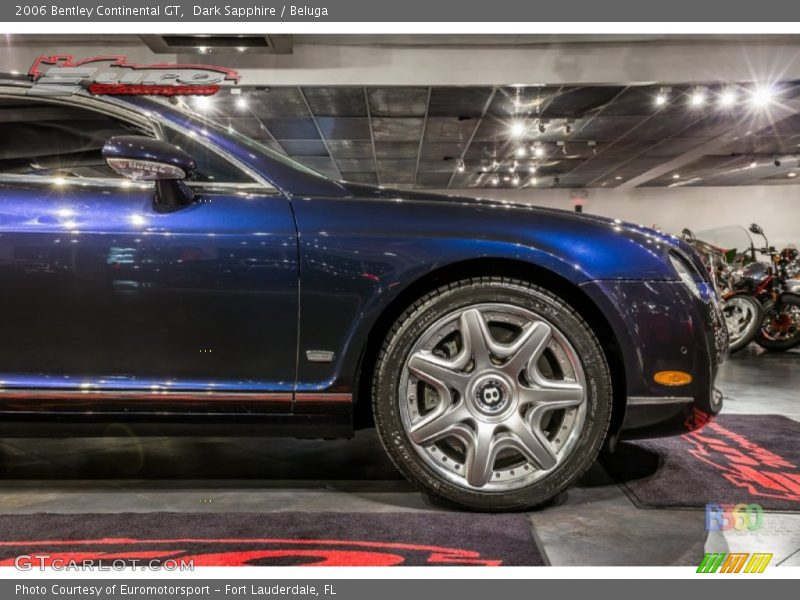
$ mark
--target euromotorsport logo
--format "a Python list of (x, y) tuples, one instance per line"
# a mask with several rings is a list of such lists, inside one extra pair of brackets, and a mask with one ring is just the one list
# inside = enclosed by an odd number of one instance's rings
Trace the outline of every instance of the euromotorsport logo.
[(28, 73), (33, 82), (27, 93), (31, 95), (58, 96), (71, 95), (85, 89), (92, 95), (146, 95), (169, 96), (200, 95), (206, 96), (216, 94), (223, 82), (237, 84), (241, 78), (237, 71), (222, 66), (196, 64), (160, 63), (141, 64), (132, 62), (124, 55), (106, 55), (77, 59), (71, 54), (38, 55)]

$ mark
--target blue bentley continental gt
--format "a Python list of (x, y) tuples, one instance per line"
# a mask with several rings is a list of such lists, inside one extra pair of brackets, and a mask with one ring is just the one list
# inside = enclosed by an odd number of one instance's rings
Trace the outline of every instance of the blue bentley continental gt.
[(0, 402), (2, 436), (103, 435), (130, 429), (141, 435), (285, 435), (328, 438), (352, 435), (355, 428), (375, 426), (385, 449), (400, 471), (428, 494), (476, 510), (516, 510), (540, 504), (575, 482), (604, 448), (612, 451), (618, 439), (681, 434), (703, 424), (722, 408), (712, 383), (727, 345), (711, 281), (694, 250), (676, 238), (623, 222), (524, 205), (378, 188), (330, 180), (236, 132), (162, 101), (108, 99), (83, 94), (61, 97), (30, 96), (26, 84), (0, 83)]

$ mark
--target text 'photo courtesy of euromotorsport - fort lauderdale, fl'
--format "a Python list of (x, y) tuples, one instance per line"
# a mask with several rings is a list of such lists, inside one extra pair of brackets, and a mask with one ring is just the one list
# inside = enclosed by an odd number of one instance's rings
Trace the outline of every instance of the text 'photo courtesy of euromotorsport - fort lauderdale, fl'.
[[(613, 582), (615, 595), (671, 600), (713, 580), (726, 597), (797, 578), (800, 573), (800, 37), (791, 20), (800, 8), (761, 1), (757, 9), (785, 16), (784, 23), (679, 23), (706, 13), (705, 3), (634, 4), (621, 15), (626, 0), (517, 5), (508, 0), (454, 4), (357, 0), (289, 5), (231, 0), (164, 3), (145, 0), (53, 0), (43, 5), (0, 6), (7, 19), (0, 54), (0, 597), (35, 600), (130, 599), (344, 600), (547, 594), (582, 598)], [(604, 20), (669, 12), (670, 22), (563, 22), (568, 10), (583, 20), (602, 7)], [(562, 21), (523, 21), (532, 6)], [(412, 21), (356, 23), (386, 12)]]
[(254, 4), (246, 6), (218, 5), (209, 6), (155, 3), (149, 6), (110, 5), (101, 3), (94, 5), (82, 6), (78, 5), (70, 6), (50, 4), (24, 5), (16, 6), (16, 16), (26, 16), (59, 18), (70, 17), (81, 17), (89, 20), (95, 17), (146, 17), (181, 18), (185, 16), (222, 17), (246, 21), (256, 18), (267, 20), (301, 17), (312, 18), (330, 17), (328, 7), (282, 4), (270, 5)]

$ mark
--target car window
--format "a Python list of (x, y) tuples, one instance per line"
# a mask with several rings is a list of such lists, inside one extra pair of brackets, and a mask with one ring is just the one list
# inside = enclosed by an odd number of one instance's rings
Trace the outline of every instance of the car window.
[[(102, 156), (102, 147), (112, 137), (122, 135), (143, 135), (153, 137), (152, 130), (116, 118), (92, 109), (55, 102), (42, 101), (26, 97), (0, 98), (0, 175), (124, 179), (108, 166)], [(163, 130), (166, 140), (180, 147), (192, 156), (197, 165), (195, 182), (220, 184), (228, 183), (249, 184), (256, 183), (254, 179), (202, 142), (166, 126)]]
[(96, 111), (63, 104), (34, 101), (28, 98), (0, 98), (0, 175), (28, 175), (76, 177), (119, 177), (105, 162), (101, 153), (102, 147), (109, 138), (119, 135), (140, 135), (148, 133), (139, 128)]

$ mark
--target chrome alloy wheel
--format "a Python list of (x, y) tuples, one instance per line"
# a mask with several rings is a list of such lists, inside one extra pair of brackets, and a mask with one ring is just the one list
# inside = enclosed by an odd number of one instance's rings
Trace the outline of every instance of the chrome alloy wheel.
[(507, 492), (525, 487), (542, 478), (563, 462), (578, 442), (586, 417), (587, 406), (585, 374), (575, 349), (556, 327), (531, 311), (509, 304), (478, 304), (451, 312), (427, 328), (412, 348), (404, 364), (400, 384), (400, 414), (406, 434), (427, 466), (456, 485), (472, 490)]
[(740, 296), (733, 296), (724, 302), (722, 309), (729, 336), (729, 344), (733, 345), (744, 337), (752, 332), (759, 324), (757, 320), (759, 315), (755, 311), (751, 302)]

